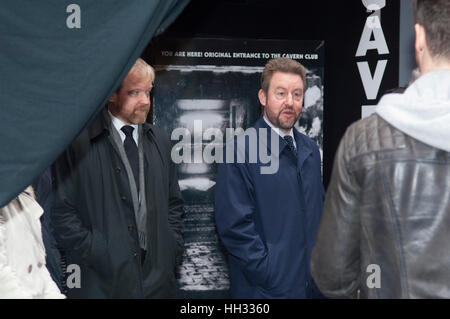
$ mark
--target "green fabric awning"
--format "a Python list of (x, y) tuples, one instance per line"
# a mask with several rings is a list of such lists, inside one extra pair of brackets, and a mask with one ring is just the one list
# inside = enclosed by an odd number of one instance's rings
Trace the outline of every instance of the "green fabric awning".
[(73, 0), (69, 1), (59, 0), (29, 1), (21, 0), (3, 0), (0, 7), (0, 207), (5, 205), (35, 179), (45, 168), (49, 166), (105, 104), (110, 95), (114, 92), (151, 39), (169, 26), (190, 0)]

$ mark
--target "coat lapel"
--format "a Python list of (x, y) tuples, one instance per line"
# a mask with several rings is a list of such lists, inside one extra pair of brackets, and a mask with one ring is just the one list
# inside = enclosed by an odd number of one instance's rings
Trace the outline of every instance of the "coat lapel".
[[(268, 124), (264, 120), (261, 116), (257, 121), (254, 126), (259, 134), (259, 128), (265, 128), (269, 129), (267, 136), (267, 140), (263, 141), (261, 145), (264, 145), (267, 149), (269, 153), (267, 154), (272, 154), (271, 149), (271, 138), (275, 136), (279, 138), (279, 151), (272, 155), (279, 157), (281, 153), (287, 145), (284, 141), (279, 134), (272, 130)], [(301, 168), (308, 157), (312, 154), (312, 150), (311, 146), (306, 143), (305, 138), (297, 129), (293, 128), (294, 135), (297, 148), (297, 166)]]
[(294, 128), (294, 135), (297, 147), (297, 151), (298, 159), (297, 165), (301, 168), (308, 157), (312, 154), (312, 150), (311, 146), (306, 143), (305, 138), (298, 130)]

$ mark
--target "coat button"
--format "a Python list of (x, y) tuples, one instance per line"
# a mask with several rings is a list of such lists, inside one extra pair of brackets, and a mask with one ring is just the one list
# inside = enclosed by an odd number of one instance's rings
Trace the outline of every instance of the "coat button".
[(127, 198), (125, 196), (121, 196), (121, 200), (126, 201)]
[(44, 264), (40, 262), (37, 264), (38, 268), (41, 268), (43, 265)]
[(116, 169), (115, 169), (117, 173), (120, 173), (121, 170), (120, 167), (116, 167)]
[(130, 232), (133, 228), (133, 226), (132, 225), (128, 225), (128, 229)]
[(135, 252), (133, 255), (134, 257), (135, 258), (139, 255)]
[(28, 268), (28, 273), (31, 273), (32, 269), (32, 265), (29, 265)]

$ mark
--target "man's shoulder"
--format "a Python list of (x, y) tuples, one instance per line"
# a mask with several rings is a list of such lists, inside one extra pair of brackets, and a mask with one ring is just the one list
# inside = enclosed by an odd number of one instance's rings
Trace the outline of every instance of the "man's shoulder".
[(373, 114), (365, 118), (357, 121), (350, 125), (347, 129), (342, 140), (349, 155), (353, 156), (386, 150), (388, 149), (392, 150), (405, 145), (405, 134), (388, 123), (377, 114)]
[(160, 138), (168, 137), (168, 136), (167, 132), (163, 129), (153, 124), (147, 123), (147, 122), (142, 124), (143, 131), (147, 133), (147, 132), (154, 135), (155, 137)]
[(145, 138), (146, 138), (152, 143), (163, 146), (167, 149), (170, 150), (172, 145), (170, 138), (167, 132), (162, 128), (152, 124), (148, 123), (144, 123), (142, 124), (143, 134)]
[(301, 141), (296, 140), (296, 141), (297, 144), (299, 144), (299, 142), (305, 145), (310, 148), (314, 151), (318, 151), (319, 149), (319, 148), (316, 142), (311, 138), (305, 134), (299, 131), (295, 128), (292, 128), (296, 131), (295, 136), (296, 139), (299, 138), (300, 140)]
[(81, 148), (85, 148), (89, 145), (91, 145), (91, 141), (95, 140), (102, 136), (108, 130), (108, 126), (106, 122), (104, 114), (105, 110), (100, 111), (95, 118), (82, 130), (79, 133), (73, 140), (70, 144), (70, 148), (74, 148), (77, 149)]
[(240, 133), (236, 133), (231, 137), (226, 136), (225, 148), (231, 148), (237, 149), (248, 150), (248, 146), (253, 145), (257, 145), (254, 143), (259, 143), (259, 139), (263, 138), (265, 140), (269, 139), (271, 133), (273, 133), (269, 127), (258, 125), (259, 120), (258, 122), (244, 130), (244, 131)]

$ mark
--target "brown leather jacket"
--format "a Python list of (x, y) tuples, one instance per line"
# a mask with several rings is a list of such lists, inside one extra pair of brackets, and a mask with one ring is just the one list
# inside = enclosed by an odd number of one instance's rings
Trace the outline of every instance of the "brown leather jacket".
[(450, 298), (450, 153), (425, 144), (399, 131), (375, 114), (350, 126), (342, 140), (336, 155), (331, 182), (328, 189), (317, 241), (312, 253), (311, 272), (321, 292), (330, 297), (344, 298), (348, 297), (375, 298)]

